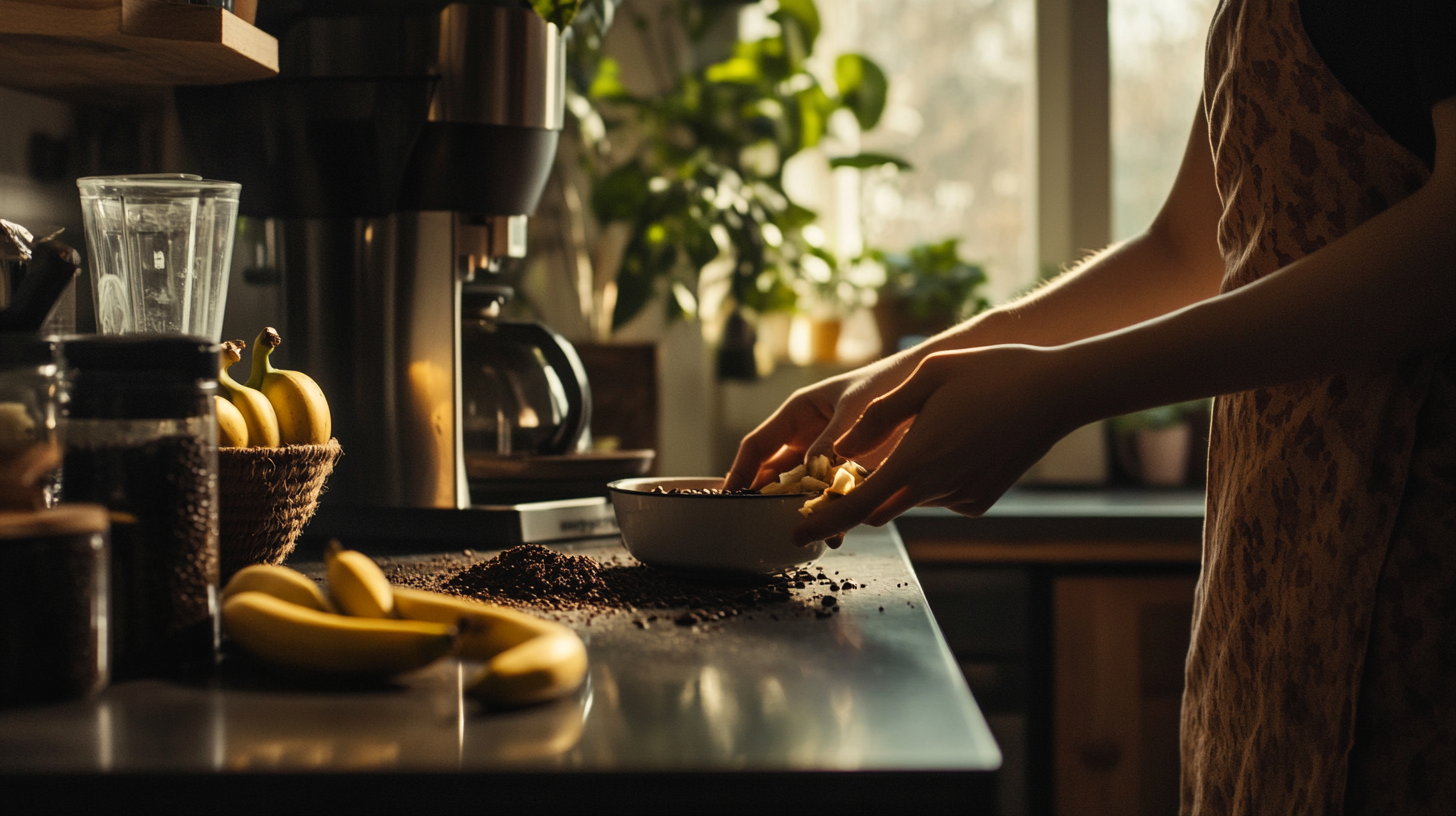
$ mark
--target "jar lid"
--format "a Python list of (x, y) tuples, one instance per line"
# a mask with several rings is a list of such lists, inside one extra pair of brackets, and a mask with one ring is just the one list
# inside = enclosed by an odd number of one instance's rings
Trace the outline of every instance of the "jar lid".
[(173, 372), (188, 379), (216, 379), (219, 371), (219, 346), (205, 338), (181, 335), (137, 334), (133, 335), (82, 335), (63, 339), (62, 351), (70, 368), (80, 371), (151, 372)]
[(103, 505), (84, 503), (60, 504), (52, 509), (33, 511), (0, 511), (0, 541), (62, 536), (103, 532), (109, 529), (109, 511)]
[(28, 332), (0, 332), (0, 366), (38, 366), (50, 364), (60, 363), (59, 344), (55, 338), (43, 337), (37, 334)]

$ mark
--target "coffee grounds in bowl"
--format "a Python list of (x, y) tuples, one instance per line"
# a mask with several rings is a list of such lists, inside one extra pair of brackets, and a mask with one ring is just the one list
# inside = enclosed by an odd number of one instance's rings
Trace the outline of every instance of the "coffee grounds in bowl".
[(722, 496), (762, 495), (759, 491), (743, 488), (728, 490), (717, 488), (665, 488), (659, 485), (653, 488), (650, 493), (660, 495)]

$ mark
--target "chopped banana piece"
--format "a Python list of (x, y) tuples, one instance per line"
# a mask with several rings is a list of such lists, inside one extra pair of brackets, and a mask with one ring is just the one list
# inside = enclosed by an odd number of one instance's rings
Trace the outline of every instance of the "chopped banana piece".
[(868, 474), (867, 469), (852, 460), (831, 466), (828, 456), (820, 455), (779, 475), (777, 480), (762, 487), (758, 492), (763, 495), (816, 494), (805, 502), (798, 512), (807, 517), (813, 513), (814, 509), (855, 489)]
[(820, 481), (827, 481), (829, 477), (830, 461), (826, 455), (819, 455), (808, 461), (808, 475), (813, 478)]
[(779, 483), (787, 485), (796, 483), (807, 474), (807, 468), (803, 463), (794, 468), (779, 475), (778, 479)]
[(845, 495), (857, 486), (857, 481), (853, 472), (847, 467), (842, 467), (835, 471), (832, 485), (825, 486), (829, 494)]
[(806, 517), (811, 516), (815, 509), (827, 503), (830, 499), (830, 494), (826, 493), (811, 499), (806, 502), (799, 510), (800, 514)]

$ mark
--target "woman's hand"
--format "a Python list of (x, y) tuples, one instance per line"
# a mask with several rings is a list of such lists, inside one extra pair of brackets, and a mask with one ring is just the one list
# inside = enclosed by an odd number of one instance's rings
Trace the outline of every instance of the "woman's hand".
[(944, 506), (971, 517), (984, 513), (1055, 441), (1082, 424), (1064, 390), (1069, 381), (1052, 370), (1057, 351), (1023, 346), (995, 346), (962, 351), (940, 352), (926, 357), (902, 384), (873, 401), (832, 447), (837, 455), (859, 461), (891, 444), (894, 451), (852, 492), (819, 508), (795, 529), (795, 541), (801, 544), (824, 538), (836, 538), (861, 522), (879, 526), (917, 505)]
[[(744, 438), (725, 482), (725, 489), (757, 488), (815, 455), (833, 455), (833, 442), (850, 428), (874, 399), (898, 386), (913, 367), (914, 360), (897, 356), (825, 380), (797, 391), (772, 415)], [(867, 467), (875, 466), (893, 446), (892, 440), (879, 451), (868, 451), (859, 462)]]

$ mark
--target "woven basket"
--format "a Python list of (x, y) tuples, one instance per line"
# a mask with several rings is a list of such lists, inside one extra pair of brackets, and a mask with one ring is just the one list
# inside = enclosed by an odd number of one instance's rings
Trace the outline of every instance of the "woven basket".
[(218, 450), (219, 482), (220, 560), (223, 581), (242, 568), (254, 564), (280, 564), (293, 550), (299, 535), (314, 514), (326, 481), (343, 452), (336, 438), (323, 445), (292, 445), (274, 448), (222, 448)]

